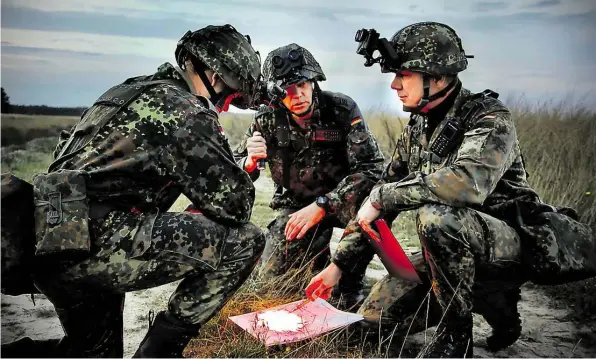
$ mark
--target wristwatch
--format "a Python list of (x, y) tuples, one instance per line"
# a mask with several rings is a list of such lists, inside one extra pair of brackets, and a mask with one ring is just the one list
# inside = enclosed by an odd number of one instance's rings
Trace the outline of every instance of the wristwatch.
[(325, 196), (320, 196), (316, 198), (316, 205), (322, 208), (327, 212), (325, 213), (330, 213), (332, 210), (330, 203), (329, 204), (330, 200), (329, 197)]

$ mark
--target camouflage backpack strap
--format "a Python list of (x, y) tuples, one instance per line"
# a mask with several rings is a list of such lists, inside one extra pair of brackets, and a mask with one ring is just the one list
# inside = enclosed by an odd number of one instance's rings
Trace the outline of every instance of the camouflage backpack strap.
[(290, 143), (291, 143), (290, 134), (289, 122), (285, 111), (274, 111), (273, 113), (276, 132), (275, 135), (277, 142), (277, 146), (281, 149), (282, 167), (282, 184), (284, 188), (289, 189), (290, 185), (289, 151)]
[(474, 113), (484, 107), (484, 103), (485, 99), (490, 98), (498, 99), (499, 94), (489, 89), (487, 89), (482, 92), (473, 94), (469, 96), (456, 113), (456, 120), (459, 124), (464, 130), (464, 131), (468, 131), (473, 124), (471, 120)]
[(465, 133), (469, 131), (474, 123), (472, 120), (477, 112), (485, 108), (485, 103), (487, 98), (498, 98), (499, 94), (488, 89), (480, 93), (472, 94), (466, 97), (455, 111), (454, 117), (448, 118), (446, 123), (442, 127), (439, 133), (431, 144), (428, 151), (420, 149), (420, 157), (424, 159), (428, 159), (435, 164), (439, 163), (450, 153), (463, 142)]
[(161, 84), (168, 84), (174, 86), (180, 86), (176, 80), (170, 79), (162, 79), (129, 84), (125, 83), (114, 86), (108, 90), (93, 103), (83, 114), (80, 121), (76, 125), (69, 138), (54, 161), (49, 167), (48, 171), (50, 172), (56, 169), (69, 158), (73, 157), (77, 153), (87, 145), (97, 134), (121, 109), (129, 104), (149, 87)]
[(114, 116), (117, 112), (136, 98), (148, 87), (160, 84), (165, 84), (177, 85), (174, 81), (160, 80), (140, 82), (135, 84), (121, 84), (113, 87), (105, 93), (85, 112), (55, 161), (51, 164), (47, 173), (37, 173), (33, 178), (33, 189), (35, 240), (35, 257), (44, 257), (51, 261), (72, 260), (78, 260), (87, 257), (91, 248), (91, 237), (89, 229), (91, 199), (88, 194), (87, 189), (89, 174), (86, 170), (67, 169), (59, 168), (64, 161), (83, 149)]

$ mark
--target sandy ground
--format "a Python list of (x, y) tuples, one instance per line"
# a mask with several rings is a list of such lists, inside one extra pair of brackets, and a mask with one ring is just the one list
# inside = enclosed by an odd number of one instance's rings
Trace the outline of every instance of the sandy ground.
[[(596, 348), (593, 344), (596, 330), (596, 323), (580, 325), (566, 319), (568, 311), (557, 307), (549, 297), (534, 289), (523, 287), (522, 292), (522, 299), (519, 304), (520, 311), (523, 322), (523, 330), (521, 338), (511, 346), (497, 353), (487, 352), (484, 347), (486, 338), (490, 333), (490, 328), (483, 318), (475, 315), (474, 345), (475, 343), (475, 357), (596, 357)], [(29, 296), (10, 297), (2, 295), (1, 302), (1, 343), (10, 342), (24, 336), (29, 336), (35, 339), (59, 338), (64, 334), (50, 302), (40, 295), (35, 296), (35, 306)], [(131, 357), (144, 335), (148, 327), (147, 314), (150, 309), (157, 311), (165, 309), (169, 296), (175, 288), (178, 282), (146, 290), (127, 293), (124, 314), (125, 340), (125, 357)], [(380, 263), (376, 257), (366, 275), (379, 280), (387, 271), (372, 268), (380, 268)], [(263, 177), (257, 181), (257, 190), (270, 192), (271, 179)], [(424, 334), (420, 333), (408, 339), (415, 343), (424, 343)], [(335, 241), (341, 234), (341, 229), (336, 229), (334, 233)], [(332, 251), (336, 243), (332, 243)]]

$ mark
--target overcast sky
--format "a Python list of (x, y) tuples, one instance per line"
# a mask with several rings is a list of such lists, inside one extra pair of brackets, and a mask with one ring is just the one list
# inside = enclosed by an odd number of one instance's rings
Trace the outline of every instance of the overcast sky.
[(233, 24), (240, 32), (250, 35), (263, 60), (273, 48), (294, 42), (309, 49), (320, 63), (328, 79), (321, 88), (342, 92), (354, 98), (363, 110), (379, 107), (399, 111), (402, 105), (390, 88), (391, 74), (381, 74), (378, 65), (368, 68), (363, 66), (364, 58), (356, 54), (355, 30), (373, 27), (387, 38), (403, 26), (420, 21), (443, 21), (454, 28), (462, 39), (465, 52), (476, 56), (469, 60), (469, 69), (460, 75), (465, 86), (475, 92), (490, 88), (500, 93), (503, 99), (521, 95), (531, 101), (563, 99), (571, 93), (596, 106), (596, 0), (514, 0), (492, 1), (457, 0), (390, 0), (368, 1), (334, 0), (303, 0), (299, 1), (247, 0), (3, 0), (1, 9), (2, 83), (13, 104), (32, 104), (56, 106), (88, 106), (109, 87), (129, 77), (151, 73), (165, 61), (175, 62), (173, 55), (177, 40), (188, 30), (195, 30), (210, 24)]

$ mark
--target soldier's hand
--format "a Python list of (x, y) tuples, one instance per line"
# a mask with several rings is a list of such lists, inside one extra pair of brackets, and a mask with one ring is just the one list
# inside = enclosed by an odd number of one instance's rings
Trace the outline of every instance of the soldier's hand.
[(263, 159), (267, 157), (267, 149), (266, 142), (259, 132), (254, 132), (252, 137), (248, 138), (246, 144), (248, 155), (245, 164), (247, 171), (251, 172), (256, 167), (258, 159)]
[(332, 290), (334, 286), (338, 283), (342, 275), (342, 271), (333, 263), (328, 266), (322, 271), (318, 274), (312, 278), (309, 284), (305, 290), (305, 293), (308, 298), (312, 300), (319, 298), (326, 300), (331, 297)]
[(325, 215), (325, 210), (314, 203), (300, 210), (289, 215), (290, 219), (285, 228), (285, 232), (286, 240), (290, 241), (296, 239), (301, 239), (305, 235), (307, 231), (322, 220)]
[(381, 212), (373, 207), (369, 199), (367, 199), (362, 205), (357, 214), (356, 220), (361, 227), (366, 230), (366, 229), (370, 228), (370, 224), (376, 219), (380, 216)]

